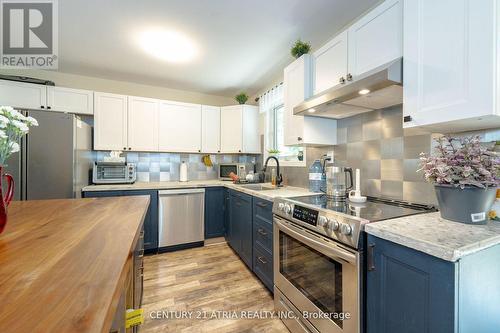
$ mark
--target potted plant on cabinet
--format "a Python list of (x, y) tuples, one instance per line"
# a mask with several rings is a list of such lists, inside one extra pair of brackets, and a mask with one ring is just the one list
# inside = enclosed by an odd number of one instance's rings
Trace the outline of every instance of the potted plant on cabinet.
[(487, 224), (488, 212), (495, 199), (496, 189), (500, 182), (500, 159), (498, 153), (481, 145), (479, 136), (456, 138), (444, 136), (436, 139), (435, 153), (431, 155), (422, 153), (420, 159), (420, 167), (419, 171), (423, 171), (426, 180), (434, 184), (440, 210), (442, 217), (449, 220), (472, 224)]
[(245, 104), (249, 97), (248, 96), (246, 93), (241, 93), (235, 96), (235, 100), (241, 105)]
[(295, 43), (291, 50), (291, 54), (294, 58), (298, 59), (299, 58), (303, 55), (309, 53), (311, 47), (309, 43), (301, 41), (299, 38)]
[[(38, 122), (34, 118), (25, 116), (21, 113), (9, 106), (0, 106), (0, 233), (2, 233), (7, 223), (7, 207), (10, 203), (13, 197), (14, 191), (14, 180), (12, 176), (4, 171), (7, 161), (11, 154), (19, 152), (20, 148), (19, 143), (22, 137), (28, 133), (30, 126), (38, 126)], [(7, 181), (7, 190), (4, 196), (2, 189), (2, 184), (4, 177)]]

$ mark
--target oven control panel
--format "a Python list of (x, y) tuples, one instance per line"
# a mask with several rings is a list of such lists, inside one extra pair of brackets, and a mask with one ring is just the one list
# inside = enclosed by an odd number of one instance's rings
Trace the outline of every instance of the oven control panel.
[(301, 221), (305, 223), (309, 224), (313, 226), (316, 226), (318, 222), (318, 218), (319, 212), (316, 210), (304, 207), (298, 205), (294, 205), (293, 210), (293, 218)]
[(325, 236), (356, 248), (359, 246), (358, 242), (361, 225), (360, 221), (336, 212), (326, 212), (322, 210), (311, 208), (301, 204), (291, 202), (281, 198), (276, 198), (273, 207), (273, 213), (286, 219), (294, 222)]

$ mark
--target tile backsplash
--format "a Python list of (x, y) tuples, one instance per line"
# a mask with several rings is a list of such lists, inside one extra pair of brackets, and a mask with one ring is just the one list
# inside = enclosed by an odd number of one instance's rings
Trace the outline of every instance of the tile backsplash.
[[(210, 155), (214, 167), (206, 167), (202, 161), (202, 156), (207, 154), (189, 154), (167, 153), (143, 153), (129, 152), (124, 154), (128, 162), (137, 164), (137, 181), (142, 182), (171, 181), (179, 181), (179, 171), (181, 162), (184, 161), (188, 166), (188, 180), (199, 180), (218, 179), (217, 168), (218, 164), (223, 163), (255, 163), (255, 156), (245, 155)], [(102, 161), (105, 156), (109, 155), (109, 152), (97, 152), (96, 157), (97, 161)]]
[(303, 168), (285, 167), (282, 173), (286, 176), (289, 185), (308, 187), (308, 168), (313, 161), (329, 151), (334, 151), (335, 161), (339, 166), (347, 166), (361, 169), (361, 188), (364, 195), (397, 199), (420, 203), (436, 203), (433, 186), (425, 182), (421, 174), (417, 173), (420, 152), (430, 152), (432, 134), (424, 134), (412, 135), (402, 129), (402, 105), (393, 107), (374, 111), (347, 118), (338, 121), (337, 138), (338, 144), (330, 147), (314, 148), (307, 148), (306, 153), (307, 167)]

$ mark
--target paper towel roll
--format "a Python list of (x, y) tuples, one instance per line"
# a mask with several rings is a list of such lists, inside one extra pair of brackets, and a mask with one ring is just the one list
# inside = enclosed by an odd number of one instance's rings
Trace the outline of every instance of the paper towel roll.
[(188, 180), (188, 170), (187, 165), (183, 160), (180, 166), (180, 181), (183, 182), (187, 182)]

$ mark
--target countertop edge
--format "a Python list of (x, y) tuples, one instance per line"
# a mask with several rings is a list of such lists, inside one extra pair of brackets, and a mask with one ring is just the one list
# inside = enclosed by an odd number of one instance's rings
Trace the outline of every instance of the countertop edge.
[[(265, 200), (272, 201), (277, 197), (289, 197), (313, 195), (317, 195), (321, 193), (313, 193), (305, 188), (290, 186), (278, 189), (266, 191), (259, 191), (243, 188), (239, 185), (228, 181), (210, 180), (206, 181), (196, 181), (183, 183), (175, 182), (170, 184), (167, 182), (153, 183), (149, 186), (145, 183), (134, 184), (130, 185), (90, 185), (82, 188), (82, 192), (92, 192), (115, 191), (166, 190), (170, 189), (195, 188), (223, 187), (234, 190), (257, 197)], [(266, 194), (266, 192), (272, 192), (272, 196), (271, 193)], [(279, 193), (275, 192), (277, 191), (282, 191)]]
[[(365, 225), (365, 231), (369, 234), (405, 247), (410, 248), (429, 255), (449, 262), (457, 262), (462, 258), (487, 249), (494, 246), (500, 245), (500, 233), (487, 235), (478, 240), (469, 244), (464, 244), (456, 247), (444, 245), (431, 241), (420, 236), (417, 229), (411, 229), (411, 226), (405, 225), (403, 220), (409, 220), (412, 216), (393, 219)], [(386, 223), (398, 223), (400, 219), (406, 228), (405, 233), (399, 231), (391, 231)], [(462, 224), (458, 222), (448, 221), (438, 217), (441, 222), (450, 223), (450, 227), (455, 228), (462, 226), (465, 228), (476, 227), (483, 227), (481, 226), (473, 226), (466, 224)], [(428, 214), (417, 214), (420, 219)], [(436, 219), (436, 216), (429, 216), (430, 219)], [(416, 220), (414, 223), (418, 224), (420, 222)], [(430, 214), (440, 214), (438, 213), (427, 213)]]
[[(365, 231), (369, 234), (388, 241), (422, 252), (434, 257), (442, 259), (446, 261), (455, 262), (461, 257), (457, 250), (450, 250), (445, 247), (430, 243), (424, 240), (418, 240), (414, 238), (388, 232), (384, 230), (381, 230), (369, 224), (365, 226)], [(428, 246), (423, 246), (422, 244), (426, 244)]]

